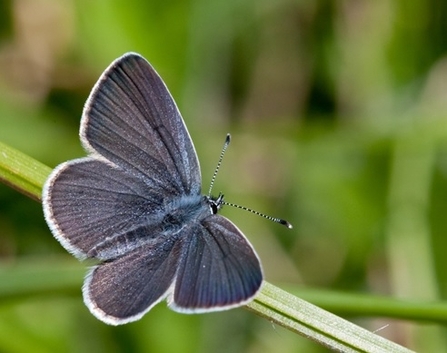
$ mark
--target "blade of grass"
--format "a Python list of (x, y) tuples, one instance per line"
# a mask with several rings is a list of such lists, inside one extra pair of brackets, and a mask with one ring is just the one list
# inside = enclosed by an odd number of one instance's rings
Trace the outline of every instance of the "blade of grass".
[(86, 271), (84, 265), (73, 259), (65, 257), (51, 257), (50, 259), (32, 258), (25, 258), (13, 263), (9, 262), (0, 264), (0, 297), (2, 304), (6, 301), (17, 300), (30, 296), (57, 295), (72, 293), (80, 296), (82, 282)]
[(50, 168), (32, 158), (0, 142), (0, 181), (35, 200), (40, 202), (42, 186), (51, 171)]
[[(245, 307), (257, 314), (292, 331), (300, 334), (335, 350), (345, 352), (412, 352), (407, 349), (372, 333), (349, 322), (325, 311), (278, 288), (264, 281), (262, 290), (255, 300)], [(42, 186), (51, 169), (26, 155), (4, 144), (0, 144), (0, 180), (35, 200), (40, 200)], [(7, 292), (8, 285), (15, 283), (1, 278), (0, 283), (7, 284), (3, 291)], [(0, 272), (0, 276), (10, 276), (11, 269)], [(34, 281), (21, 281), (20, 283), (34, 283)], [(38, 275), (33, 272), (33, 279)], [(40, 287), (43, 282), (38, 282)]]
[(436, 301), (430, 302), (419, 300), (414, 300), (398, 299), (374, 295), (342, 292), (317, 290), (311, 289), (293, 288), (290, 286), (281, 286), (281, 288), (285, 288), (288, 292), (298, 296), (330, 311), (346, 316), (358, 316), (391, 317), (397, 319), (401, 319), (436, 322), (442, 325), (447, 324), (447, 303), (444, 301)]
[(342, 352), (412, 352), (407, 349), (341, 318), (315, 306), (282, 290), (264, 281), (262, 290), (252, 303), (248, 304), (247, 308), (275, 323), (295, 332), (305, 336), (334, 350)]

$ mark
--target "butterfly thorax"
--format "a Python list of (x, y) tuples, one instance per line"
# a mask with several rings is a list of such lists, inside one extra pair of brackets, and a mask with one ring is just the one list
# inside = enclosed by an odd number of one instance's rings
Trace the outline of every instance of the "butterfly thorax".
[(166, 207), (162, 222), (163, 231), (168, 232), (175, 232), (179, 230), (185, 225), (195, 221), (199, 221), (207, 217), (212, 214), (216, 214), (224, 204), (223, 195), (219, 193), (218, 197), (194, 195), (188, 195), (182, 196), (171, 201)]
[(182, 228), (184, 225), (201, 219), (211, 212), (204, 201), (202, 196), (198, 195), (185, 195), (180, 197), (179, 197), (172, 200), (167, 204), (164, 210), (164, 214), (161, 222), (163, 231), (164, 232), (174, 233)]

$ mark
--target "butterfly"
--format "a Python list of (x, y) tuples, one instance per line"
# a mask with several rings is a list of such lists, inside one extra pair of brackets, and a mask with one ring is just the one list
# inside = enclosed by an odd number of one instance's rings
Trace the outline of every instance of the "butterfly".
[[(94, 259), (98, 262), (87, 274), (83, 287), (84, 302), (93, 315), (107, 324), (118, 325), (138, 320), (159, 302), (166, 299), (170, 308), (181, 313), (200, 313), (230, 309), (250, 302), (261, 288), (263, 274), (259, 258), (244, 234), (229, 220), (217, 213), (225, 203), (223, 196), (202, 195), (200, 167), (194, 146), (177, 106), (160, 76), (143, 57), (135, 53), (127, 53), (113, 62), (103, 73), (93, 88), (83, 110), (80, 127), (80, 140), (89, 156), (63, 163), (54, 169), (45, 183), (42, 196), (44, 216), (52, 233), (65, 249), (81, 260)], [(290, 224), (283, 220), (265, 216), (290, 228)]]

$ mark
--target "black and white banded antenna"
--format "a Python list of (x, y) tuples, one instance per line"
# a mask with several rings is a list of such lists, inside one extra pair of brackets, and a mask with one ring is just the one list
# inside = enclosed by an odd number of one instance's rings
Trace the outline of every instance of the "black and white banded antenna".
[[(287, 221), (283, 219), (270, 216), (246, 207), (224, 201), (223, 194), (219, 193), (219, 195), (215, 201), (218, 201), (216, 206), (219, 210), (219, 208), (224, 205), (233, 207), (247, 211), (264, 218), (269, 220), (283, 225), (290, 229), (294, 227)], [(210, 200), (212, 199), (211, 194), (214, 183), (222, 162), (225, 153), (230, 143), (231, 139), (231, 135), (228, 133), (225, 140), (224, 145), (220, 154), (218, 162), (212, 177), (209, 189), (208, 196)]]
[(209, 198), (211, 198), (211, 194), (214, 183), (219, 170), (225, 153), (230, 143), (231, 139), (231, 135), (228, 133), (227, 133), (223, 148), (220, 154), (218, 162), (212, 177), (210, 184), (208, 195)]

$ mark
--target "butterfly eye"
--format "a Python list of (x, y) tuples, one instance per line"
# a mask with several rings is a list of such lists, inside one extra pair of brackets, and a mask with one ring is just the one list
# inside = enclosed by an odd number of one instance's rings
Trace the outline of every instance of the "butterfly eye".
[(211, 211), (213, 214), (217, 214), (217, 213), (219, 210), (219, 208), (217, 204), (213, 201), (210, 205)]

